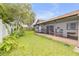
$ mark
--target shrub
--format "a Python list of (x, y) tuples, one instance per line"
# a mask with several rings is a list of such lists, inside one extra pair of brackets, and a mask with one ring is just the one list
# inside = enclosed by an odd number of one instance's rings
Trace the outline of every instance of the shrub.
[(12, 36), (9, 36), (5, 38), (4, 37), (3, 42), (0, 46), (0, 54), (2, 54), (3, 52), (3, 54), (10, 51), (15, 48), (17, 47), (17, 45), (16, 38)]
[(16, 37), (17, 38), (22, 37), (24, 34), (24, 30), (23, 29), (21, 30), (15, 31), (10, 35)]
[(0, 55), (2, 55), (9, 52), (13, 49), (15, 49), (18, 45), (16, 39), (24, 35), (24, 30), (22, 29), (23, 30), (14, 31), (11, 35), (6, 37), (3, 39), (3, 43), (1, 44), (0, 45)]

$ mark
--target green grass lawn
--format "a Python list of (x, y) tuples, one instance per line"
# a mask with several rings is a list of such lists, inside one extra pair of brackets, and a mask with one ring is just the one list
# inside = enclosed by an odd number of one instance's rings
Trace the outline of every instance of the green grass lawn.
[[(7, 55), (10, 55), (10, 56), (54, 56), (55, 55), (58, 56), (59, 55), (59, 56), (66, 56), (67, 55), (67, 56), (72, 56), (72, 55), (79, 55), (78, 53), (73, 52), (73, 48), (75, 48), (73, 46), (67, 46), (64, 43), (60, 43), (61, 42), (53, 41), (53, 40), (43, 37), (35, 35), (35, 33), (33, 31), (27, 31), (25, 35), (27, 34), (19, 39), (17, 39), (19, 47), (16, 48), (17, 48), (11, 51), (10, 53), (8, 53)], [(5, 54), (6, 55), (6, 54)]]

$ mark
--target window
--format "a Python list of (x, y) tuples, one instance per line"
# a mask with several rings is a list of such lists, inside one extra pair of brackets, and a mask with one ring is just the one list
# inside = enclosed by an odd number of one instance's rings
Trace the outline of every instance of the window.
[(39, 29), (39, 26), (36, 26), (36, 29)]
[(52, 31), (54, 31), (54, 26), (49, 26), (49, 30)]
[(57, 27), (56, 29), (56, 33), (59, 33), (60, 29), (60, 27)]
[(60, 29), (60, 33), (63, 33), (63, 29)]
[(68, 23), (67, 26), (67, 30), (76, 30), (77, 28), (77, 23)]

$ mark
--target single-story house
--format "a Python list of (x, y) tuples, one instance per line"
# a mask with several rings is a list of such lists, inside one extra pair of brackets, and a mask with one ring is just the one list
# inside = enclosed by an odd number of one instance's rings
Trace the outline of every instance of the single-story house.
[(38, 23), (46, 21), (44, 20), (38, 19), (33, 23), (33, 27), (34, 27), (36, 32), (41, 32), (40, 26), (36, 25)]
[(65, 37), (77, 40), (79, 39), (78, 34), (79, 36), (79, 10), (75, 10), (77, 11), (73, 11), (69, 13), (63, 15), (53, 18), (52, 18), (49, 20), (41, 22), (39, 22), (34, 25), (35, 29), (36, 32), (48, 34), (54, 35), (58, 36)]

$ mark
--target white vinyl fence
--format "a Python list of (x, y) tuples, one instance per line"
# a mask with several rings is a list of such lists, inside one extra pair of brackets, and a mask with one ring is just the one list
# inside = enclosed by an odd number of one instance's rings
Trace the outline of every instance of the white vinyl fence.
[[(0, 44), (3, 40), (3, 38), (7, 36), (13, 32), (16, 27), (14, 24), (16, 23), (16, 21), (12, 22), (11, 21), (11, 25), (6, 23), (4, 24), (2, 21), (2, 19), (0, 19)], [(22, 27), (27, 28), (29, 26), (22, 24), (21, 25)]]
[[(3, 37), (6, 37), (8, 34), (9, 36), (8, 31), (6, 27), (2, 22), (2, 19), (0, 19), (0, 44), (3, 40)], [(9, 25), (7, 24), (6, 24), (9, 30), (11, 30)]]
[(0, 18), (0, 42), (2, 42), (2, 20)]

